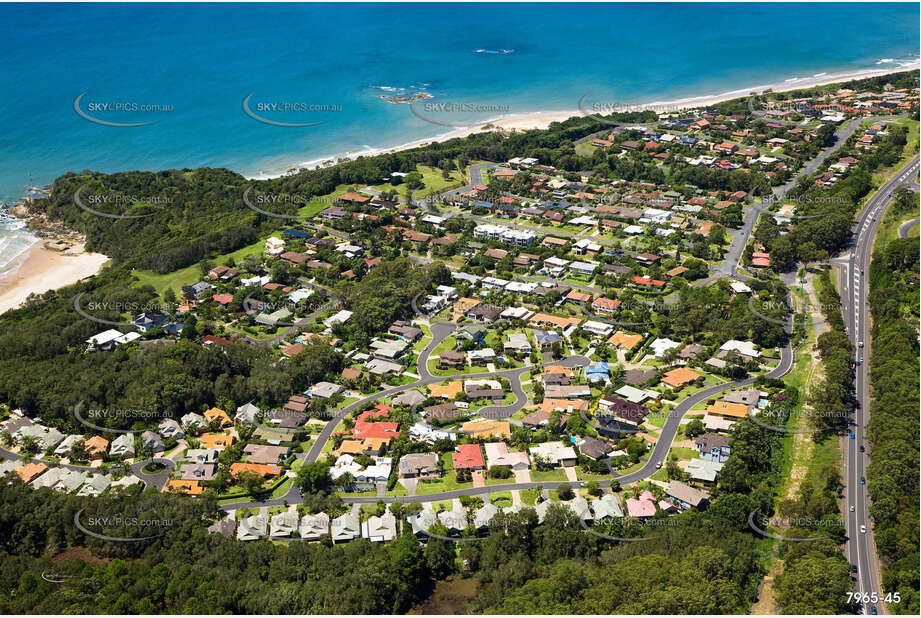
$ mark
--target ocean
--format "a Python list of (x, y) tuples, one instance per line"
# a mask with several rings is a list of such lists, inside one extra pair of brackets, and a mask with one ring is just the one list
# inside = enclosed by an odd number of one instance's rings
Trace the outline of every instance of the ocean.
[[(444, 134), (460, 123), (534, 111), (576, 109), (581, 98), (605, 105), (638, 103), (712, 94), (831, 72), (898, 66), (918, 59), (919, 11), (917, 4), (495, 4), (0, 4), (0, 22), (5, 42), (0, 72), (0, 202), (16, 201), (30, 185), (46, 185), (65, 171), (96, 170), (107, 172), (207, 166), (226, 167), (247, 175), (278, 174), (298, 163), (346, 153), (366, 153)], [(12, 232), (0, 223), (0, 254), (21, 250), (22, 242), (2, 242)], [(382, 97), (417, 97), (415, 104), (394, 104)]]

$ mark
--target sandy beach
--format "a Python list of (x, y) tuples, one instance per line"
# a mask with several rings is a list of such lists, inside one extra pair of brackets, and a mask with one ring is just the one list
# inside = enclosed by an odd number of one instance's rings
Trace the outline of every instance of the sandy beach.
[(20, 306), (30, 294), (38, 294), (72, 284), (86, 277), (96, 274), (109, 258), (103, 254), (86, 252), (82, 244), (74, 245), (68, 251), (60, 252), (45, 248), (42, 243), (38, 243), (27, 251), (21, 266), (0, 278), (0, 313)]
[[(916, 62), (909, 65), (893, 66), (834, 73), (819, 73), (812, 76), (796, 77), (777, 83), (751, 86), (717, 94), (691, 97), (668, 101), (654, 101), (629, 105), (631, 111), (650, 109), (663, 113), (688, 108), (703, 107), (770, 89), (774, 92), (783, 92), (819, 86), (861, 78), (872, 77), (919, 69), (921, 63)], [(337, 154), (295, 164), (290, 167), (313, 169), (324, 161), (346, 157), (353, 159), (359, 156), (371, 156), (402, 151), (449, 139), (465, 137), (476, 133), (498, 129), (509, 130), (546, 129), (552, 122), (560, 122), (576, 116), (589, 116), (593, 113), (587, 108), (580, 111), (578, 102), (574, 102), (574, 108), (570, 110), (554, 111), (541, 111), (503, 116), (477, 123), (471, 126), (458, 128), (427, 138), (412, 141), (395, 147), (370, 149), (359, 152)], [(279, 177), (290, 172), (254, 174), (248, 178), (258, 180)]]

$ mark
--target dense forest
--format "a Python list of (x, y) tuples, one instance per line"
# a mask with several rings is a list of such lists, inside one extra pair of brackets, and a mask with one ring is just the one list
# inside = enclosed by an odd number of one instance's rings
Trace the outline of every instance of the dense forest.
[[(919, 424), (918, 420), (919, 400), (918, 290), (919, 250), (917, 238), (892, 240), (876, 249), (872, 257), (869, 274), (869, 301), (872, 317), (870, 367), (872, 395), (868, 433), (871, 457), (867, 472), (867, 487), (872, 500), (870, 512), (875, 524), (874, 535), (878, 552), (885, 560), (882, 574), (883, 588), (889, 592), (900, 591), (902, 603), (888, 605), (892, 612), (917, 614), (919, 610)], [(903, 219), (918, 213), (918, 195), (900, 188), (890, 209)]]

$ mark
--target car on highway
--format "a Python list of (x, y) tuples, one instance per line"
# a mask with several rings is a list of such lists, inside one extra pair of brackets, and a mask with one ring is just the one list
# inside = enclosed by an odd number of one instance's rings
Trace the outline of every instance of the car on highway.
[(864, 358), (862, 354), (859, 356), (858, 363), (862, 363), (864, 359)]
[(656, 466), (657, 469), (661, 469), (663, 464), (662, 463), (661, 461), (657, 463)]
[(856, 433), (852, 432), (850, 434), (850, 439), (855, 439), (855, 434)]
[(873, 605), (872, 607), (871, 605), (871, 614), (874, 615), (878, 615), (878, 611), (877, 606)]
[(865, 452), (865, 446), (863, 445), (862, 444), (859, 448), (859, 450), (861, 453)]
[(860, 483), (861, 485), (865, 485), (865, 477), (861, 476), (863, 477), (860, 477)]
[(859, 341), (858, 344), (859, 347), (862, 348), (864, 347), (864, 343), (863, 341)]
[(853, 505), (850, 506), (850, 511), (853, 512), (855, 511), (855, 506)]
[(866, 526), (861, 524), (859, 528), (861, 533), (866, 533)]
[(853, 564), (851, 566), (851, 570), (853, 573), (857, 573), (858, 572), (858, 568), (857, 565)]

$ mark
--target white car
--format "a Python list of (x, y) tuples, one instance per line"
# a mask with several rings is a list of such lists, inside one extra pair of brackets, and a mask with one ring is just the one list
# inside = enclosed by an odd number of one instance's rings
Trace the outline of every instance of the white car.
[(866, 527), (865, 525), (861, 525), (859, 528), (861, 533), (866, 533)]

